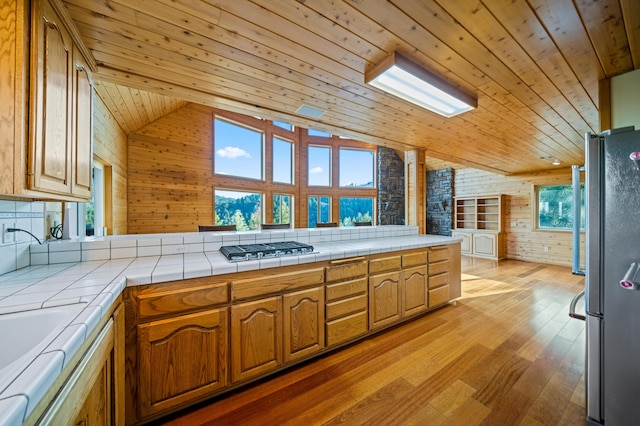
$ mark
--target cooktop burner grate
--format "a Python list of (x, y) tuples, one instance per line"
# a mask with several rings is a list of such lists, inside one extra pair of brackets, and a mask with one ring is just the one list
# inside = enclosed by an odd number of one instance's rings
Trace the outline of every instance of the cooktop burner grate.
[(308, 254), (314, 253), (314, 248), (310, 245), (301, 243), (294, 241), (287, 241), (283, 242), (265, 243), (222, 246), (219, 251), (231, 262), (235, 262), (285, 256), (290, 256)]

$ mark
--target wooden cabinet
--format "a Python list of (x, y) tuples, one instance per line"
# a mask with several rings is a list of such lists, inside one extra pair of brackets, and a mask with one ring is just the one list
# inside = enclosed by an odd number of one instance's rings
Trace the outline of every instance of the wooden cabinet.
[(207, 277), (127, 288), (125, 292), (127, 306), (127, 363), (128, 369), (127, 424), (143, 423), (223, 392), (363, 337), (439, 306), (460, 295), (460, 252), (458, 243), (382, 254)]
[(402, 308), (402, 317), (404, 318), (421, 313), (428, 309), (428, 290), (427, 286), (428, 274), (427, 262), (428, 264), (428, 252), (425, 248), (408, 253), (402, 255), (402, 292), (401, 296)]
[(231, 347), (232, 381), (237, 382), (271, 372), (281, 365), (283, 361), (282, 336), (282, 297), (272, 297), (251, 302), (244, 303), (232, 306), (231, 315)]
[(374, 275), (369, 277), (369, 304), (370, 308), (369, 315), (370, 319), (369, 324), (369, 329), (375, 329), (389, 325), (398, 321), (401, 319), (400, 289), (401, 285), (401, 275), (400, 271), (395, 271)]
[(455, 199), (455, 224), (456, 228), (451, 235), (462, 238), (461, 253), (467, 255), (495, 259), (499, 259), (504, 256), (502, 228), (503, 204), (501, 195), (494, 196), (472, 197), (461, 197)]
[(127, 424), (138, 423), (191, 404), (225, 388), (229, 383), (230, 290), (228, 282), (206, 277), (193, 279), (131, 287), (125, 290), (125, 301), (127, 308), (126, 358), (128, 367), (127, 382)]
[(448, 246), (440, 246), (438, 247), (430, 247), (428, 253), (429, 257), (428, 272), (428, 286), (429, 308), (445, 304), (450, 300), (449, 291), (449, 250)]
[(427, 275), (427, 267), (424, 265), (403, 269), (402, 273), (403, 277), (401, 289), (402, 291), (402, 317), (406, 317), (418, 314), (427, 310), (428, 306)]
[(383, 257), (373, 256), (370, 261), (370, 271), (389, 271), (382, 273), (369, 275), (369, 300), (370, 318), (369, 325), (370, 329), (376, 329), (390, 325), (404, 318), (421, 313), (428, 309), (427, 267), (427, 249), (421, 249), (398, 255)]
[(27, 2), (15, 2), (15, 25), (15, 34), (2, 31), (3, 45), (6, 39), (11, 51), (8, 56), (13, 67), (3, 67), (0, 71), (0, 80), (12, 81), (9, 85), (0, 84), (0, 101), (6, 105), (3, 117), (9, 117), (0, 123), (2, 149), (7, 155), (0, 156), (0, 168), (7, 179), (0, 184), (1, 194), (36, 198), (81, 201), (90, 200), (91, 192), (92, 148), (92, 106), (93, 86), (90, 68), (79, 46), (80, 40), (74, 38), (68, 28), (73, 24), (64, 11), (64, 6), (57, 0), (34, 0), (30, 11)]
[(227, 370), (228, 308), (219, 308), (151, 322), (139, 325), (138, 329), (139, 367), (139, 386), (140, 409), (143, 416), (151, 415), (226, 386), (227, 382)]
[(320, 287), (286, 294), (283, 297), (283, 326), (284, 348), (284, 359), (285, 363), (308, 357), (322, 350), (325, 344), (324, 320), (325, 316), (324, 303), (324, 287)]
[(124, 382), (124, 320), (123, 305), (119, 306), (84, 354), (64, 385), (43, 416), (38, 420), (38, 424), (66, 424), (99, 426), (124, 425), (124, 418), (123, 401), (117, 399), (122, 395)]
[(325, 306), (326, 320), (325, 329), (326, 343), (327, 347), (335, 346), (352, 340), (367, 333), (368, 329), (368, 283), (367, 279), (368, 263), (365, 258), (360, 257), (349, 259), (332, 261), (326, 269)]

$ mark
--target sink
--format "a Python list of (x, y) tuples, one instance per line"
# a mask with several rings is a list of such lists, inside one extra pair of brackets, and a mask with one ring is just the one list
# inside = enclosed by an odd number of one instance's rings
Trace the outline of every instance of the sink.
[(0, 315), (0, 341), (2, 345), (0, 352), (0, 391), (8, 384), (7, 380), (12, 380), (16, 376), (60, 334), (87, 304), (81, 303), (79, 304), (69, 305), (19, 312)]

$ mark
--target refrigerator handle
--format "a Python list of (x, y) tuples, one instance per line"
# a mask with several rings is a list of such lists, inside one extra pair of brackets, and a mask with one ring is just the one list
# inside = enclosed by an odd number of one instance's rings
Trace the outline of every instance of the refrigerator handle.
[(576, 305), (579, 299), (585, 296), (585, 290), (583, 290), (575, 296), (572, 300), (570, 304), (569, 315), (572, 319), (573, 318), (585, 321), (586, 317), (585, 315), (578, 314), (575, 312), (576, 308)]
[(621, 287), (625, 289), (640, 289), (640, 283), (638, 280), (638, 275), (640, 271), (640, 263), (634, 261), (631, 265), (622, 280), (619, 282)]

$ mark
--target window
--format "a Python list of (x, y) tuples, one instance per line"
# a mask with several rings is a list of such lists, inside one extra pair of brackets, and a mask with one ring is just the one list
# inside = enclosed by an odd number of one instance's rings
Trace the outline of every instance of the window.
[(293, 184), (293, 172), (294, 168), (293, 161), (293, 143), (277, 137), (273, 137), (273, 181), (276, 182), (289, 184)]
[[(541, 229), (557, 229), (568, 230), (572, 229), (573, 223), (573, 192), (572, 185), (556, 185), (552, 186), (539, 186), (536, 188), (537, 200), (537, 227)], [(581, 190), (582, 194), (581, 199), (581, 229), (584, 229), (585, 218), (584, 193), (584, 184), (581, 184)]]
[(308, 146), (308, 186), (331, 186), (331, 147), (315, 146)]
[(373, 213), (374, 199), (372, 198), (356, 198), (340, 197), (340, 221), (342, 226), (352, 226), (354, 222), (370, 221), (374, 223), (372, 213)]
[(105, 235), (105, 203), (104, 199), (105, 189), (104, 165), (94, 161), (92, 172), (92, 187), (91, 198), (88, 203), (77, 203), (77, 214), (78, 236), (101, 236)]
[(340, 187), (359, 187), (374, 188), (375, 159), (375, 155), (374, 151), (354, 149), (340, 148), (339, 153), (339, 180)]
[(323, 131), (319, 130), (312, 129), (308, 129), (308, 135), (310, 136), (323, 137), (327, 137), (327, 138), (331, 137), (331, 134), (328, 132)]
[(263, 168), (263, 157), (264, 133), (218, 118), (214, 120), (214, 128), (215, 174), (229, 175), (260, 180), (264, 179)]
[(327, 196), (309, 196), (308, 199), (308, 227), (315, 227), (316, 223), (320, 222), (322, 223), (331, 222), (331, 206), (330, 202), (331, 198)]
[(215, 225), (231, 225), (235, 224), (238, 231), (247, 230), (254, 230), (259, 229), (262, 218), (262, 213), (261, 209), (262, 203), (262, 195), (258, 193), (243, 192), (239, 191), (215, 190), (214, 195), (215, 201)]
[(292, 223), (291, 221), (293, 216), (292, 205), (292, 197), (289, 195), (278, 194), (274, 194), (273, 199), (273, 223), (284, 224), (288, 223)]
[(293, 131), (294, 130), (293, 125), (290, 124), (285, 122), (279, 121), (275, 121), (271, 122), (276, 126), (287, 130), (289, 131)]

